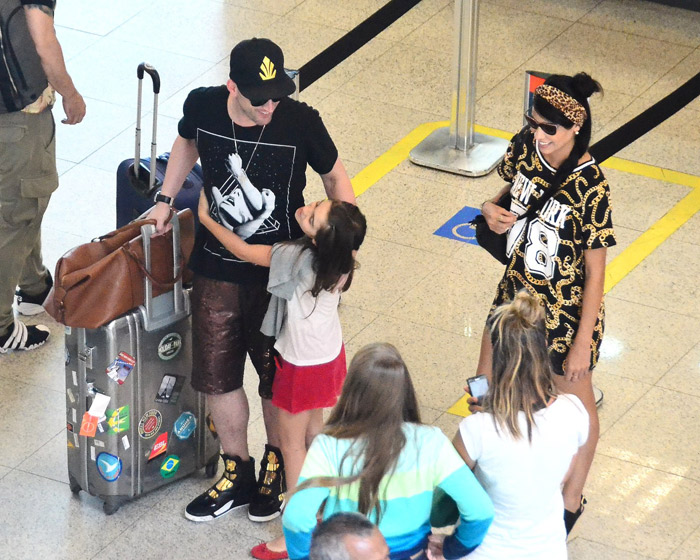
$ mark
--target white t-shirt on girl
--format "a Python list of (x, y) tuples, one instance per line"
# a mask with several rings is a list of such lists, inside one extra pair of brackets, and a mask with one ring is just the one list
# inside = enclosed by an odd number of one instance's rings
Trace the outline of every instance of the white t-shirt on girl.
[(521, 432), (526, 435), (516, 441), (505, 429), (496, 430), (491, 413), (478, 413), (465, 418), (460, 424), (459, 430), (469, 456), (477, 463), (474, 472), (493, 502), (495, 511), (494, 520), (482, 544), (468, 556), (468, 560), (501, 559), (505, 558), (521, 560), (555, 560), (567, 558), (566, 535), (563, 517), (564, 509), (561, 485), (574, 456), (587, 439), (589, 427), (588, 415), (581, 401), (573, 394), (559, 395), (551, 405), (535, 413), (531, 444), (527, 438), (525, 414), (521, 411), (519, 418)]
[(338, 312), (341, 289), (346, 279), (342, 278), (338, 288), (332, 292), (323, 289), (316, 297), (312, 296), (311, 290), (315, 281), (315, 274), (313, 270), (313, 253), (309, 250), (302, 250), (300, 245), (276, 245), (273, 250), (271, 264), (270, 279), (286, 272), (275, 269), (280, 266), (288, 267), (287, 275), (291, 279), (288, 285), (293, 285), (293, 291), (290, 298), (286, 300), (286, 309), (283, 323), (276, 342), (275, 347), (285, 361), (301, 366), (329, 363), (339, 355), (342, 344), (342, 332)]

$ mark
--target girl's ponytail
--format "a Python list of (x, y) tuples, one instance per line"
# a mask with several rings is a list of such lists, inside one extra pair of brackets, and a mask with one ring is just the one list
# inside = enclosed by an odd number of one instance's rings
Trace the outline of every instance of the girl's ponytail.
[(534, 413), (541, 408), (556, 394), (551, 363), (549, 358), (547, 345), (544, 308), (540, 299), (523, 290), (517, 293), (513, 301), (504, 304), (495, 309), (488, 321), (493, 349), (493, 359), (491, 385), (484, 401), (484, 410), (492, 413), (496, 429), (506, 429), (514, 438), (522, 437), (518, 416), (521, 411), (525, 413), (528, 440), (531, 440)]
[(595, 92), (602, 92), (602, 86), (588, 74), (584, 72), (581, 72), (572, 77), (572, 88), (578, 95), (572, 96), (581, 102), (581, 100), (590, 98)]

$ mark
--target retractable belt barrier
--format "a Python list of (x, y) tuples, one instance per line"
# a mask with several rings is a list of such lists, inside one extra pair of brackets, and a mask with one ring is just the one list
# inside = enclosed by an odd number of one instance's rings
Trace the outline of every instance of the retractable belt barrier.
[[(303, 91), (378, 35), (418, 4), (422, 0), (391, 0), (380, 9), (298, 69), (298, 92)], [(617, 153), (672, 116), (700, 95), (700, 72), (684, 84), (664, 98), (590, 147), (589, 152), (600, 163)]]
[(589, 152), (599, 164), (635, 141), (683, 108), (700, 95), (700, 72), (677, 89), (655, 104), (590, 147)]
[(354, 53), (401, 17), (422, 0), (392, 0), (323, 51), (299, 68), (299, 91), (302, 91)]

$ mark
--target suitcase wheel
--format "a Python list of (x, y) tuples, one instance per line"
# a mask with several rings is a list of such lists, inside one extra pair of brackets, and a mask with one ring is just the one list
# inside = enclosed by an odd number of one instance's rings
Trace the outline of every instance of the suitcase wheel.
[(212, 478), (216, 475), (218, 468), (218, 456), (217, 456), (215, 461), (208, 463), (205, 467), (205, 473), (206, 477), (211, 478)]
[(77, 480), (71, 476), (69, 476), (69, 486), (72, 493), (77, 494), (81, 491), (81, 487)]
[(117, 502), (105, 501), (103, 505), (103, 510), (106, 515), (111, 515), (113, 514), (120, 509), (121, 503)]

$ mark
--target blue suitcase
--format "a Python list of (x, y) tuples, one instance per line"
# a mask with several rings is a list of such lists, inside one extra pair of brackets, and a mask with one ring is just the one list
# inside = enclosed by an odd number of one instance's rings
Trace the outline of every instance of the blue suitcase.
[[(141, 63), (137, 68), (138, 86), (138, 95), (135, 152), (135, 158), (123, 161), (118, 167), (116, 181), (117, 229), (137, 218), (153, 206), (155, 195), (160, 192), (169, 157), (169, 152), (156, 157), (156, 144), (158, 97), (160, 86), (159, 73), (148, 63)], [(152, 139), (150, 158), (140, 158), (142, 89), (144, 73), (148, 73), (152, 77), (154, 94)], [(197, 209), (200, 193), (203, 183), (202, 168), (196, 164), (185, 180), (174, 202), (174, 208), (178, 210), (190, 208), (195, 216), (195, 229), (199, 224)], [(134, 161), (139, 161), (139, 165), (134, 169)]]

